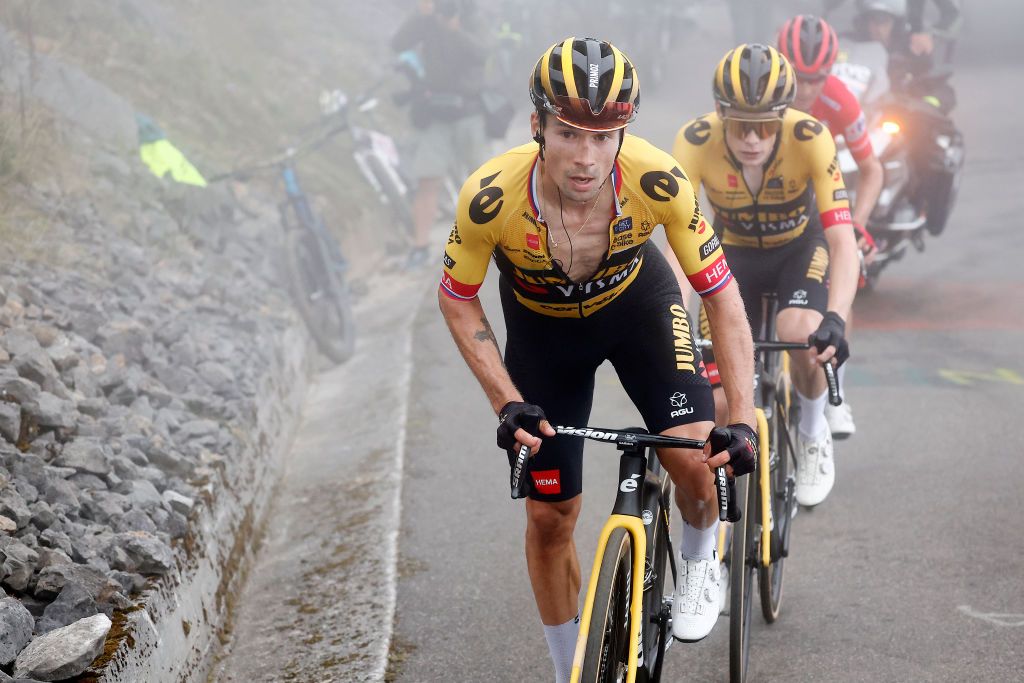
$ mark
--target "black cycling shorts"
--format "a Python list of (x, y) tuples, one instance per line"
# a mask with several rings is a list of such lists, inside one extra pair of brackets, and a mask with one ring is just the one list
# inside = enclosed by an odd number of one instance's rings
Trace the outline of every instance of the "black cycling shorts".
[[(754, 337), (758, 339), (762, 331), (763, 317), (762, 294), (776, 292), (778, 300), (778, 310), (796, 307), (816, 310), (824, 314), (827, 309), (828, 295), (827, 282), (829, 262), (828, 245), (820, 229), (777, 248), (763, 249), (755, 247), (723, 246), (731, 270), (738, 284)], [(711, 385), (718, 387), (720, 381), (712, 350), (705, 348), (704, 356)], [(700, 318), (700, 333), (702, 338), (710, 338), (710, 328), (706, 314), (702, 307)]]
[[(714, 419), (713, 398), (699, 352), (695, 348), (678, 285), (666, 260), (656, 247), (645, 248), (638, 276), (619, 297), (586, 318), (559, 318), (533, 313), (518, 302), (504, 275), (499, 286), (507, 332), (505, 361), (509, 374), (527, 402), (541, 406), (552, 425), (586, 427), (592, 406), (596, 369), (606, 360), (612, 363), (626, 392), (640, 412), (650, 433), (660, 433), (675, 426)], [(538, 454), (530, 460), (530, 498), (553, 502), (571, 499), (582, 492), (582, 458), (585, 439), (561, 435), (544, 439)]]

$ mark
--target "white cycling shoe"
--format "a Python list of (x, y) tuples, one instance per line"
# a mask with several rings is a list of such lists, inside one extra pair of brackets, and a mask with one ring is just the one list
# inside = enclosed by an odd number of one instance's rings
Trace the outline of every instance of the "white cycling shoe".
[(856, 431), (850, 404), (844, 400), (842, 404), (838, 406), (833, 406), (830, 404), (826, 404), (825, 409), (825, 416), (827, 421), (833, 438), (839, 440), (845, 439), (853, 435)]
[(796, 457), (797, 465), (795, 494), (798, 504), (808, 507), (818, 505), (827, 497), (835, 482), (835, 469), (831, 434), (827, 430), (817, 439), (805, 439), (802, 435), (798, 436)]
[(720, 593), (721, 569), (716, 552), (712, 560), (689, 560), (681, 558), (673, 606), (673, 635), (676, 639), (687, 642), (699, 641), (708, 635), (714, 627), (720, 613), (721, 591)]

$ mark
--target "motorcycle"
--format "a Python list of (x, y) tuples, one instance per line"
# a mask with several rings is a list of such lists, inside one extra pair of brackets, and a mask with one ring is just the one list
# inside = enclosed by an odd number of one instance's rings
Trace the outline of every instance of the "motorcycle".
[[(874, 239), (878, 252), (863, 273), (868, 287), (873, 287), (884, 269), (891, 263), (903, 259), (911, 245), (920, 253), (925, 249), (925, 233), (936, 237), (944, 231), (956, 202), (964, 158), (964, 138), (947, 114), (928, 97), (920, 96), (943, 86), (952, 72), (947, 66), (890, 88), (886, 74), (886, 54), (878, 43), (862, 44), (851, 42), (844, 51), (844, 60), (837, 62), (832, 72), (860, 99), (868, 120), (871, 143), (884, 168), (884, 185), (866, 227)], [(856, 162), (844, 143), (837, 144), (839, 166), (848, 188), (856, 188), (858, 169)]]

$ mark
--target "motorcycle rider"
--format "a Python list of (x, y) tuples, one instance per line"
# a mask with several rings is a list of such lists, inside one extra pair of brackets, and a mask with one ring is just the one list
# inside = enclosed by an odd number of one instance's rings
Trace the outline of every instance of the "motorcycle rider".
[(888, 73), (893, 91), (906, 97), (908, 101), (901, 108), (905, 129), (912, 150), (911, 163), (919, 185), (927, 220), (926, 227), (931, 234), (939, 235), (946, 226), (956, 193), (956, 180), (962, 160), (962, 137), (948, 116), (956, 103), (955, 92), (948, 82), (948, 66), (937, 64), (936, 54), (916, 53), (912, 44), (912, 28), (907, 16), (907, 0), (857, 0), (858, 15), (854, 21), (863, 38), (881, 43), (889, 53)]
[[(852, 208), (853, 225), (858, 235), (858, 244), (864, 257), (865, 264), (870, 265), (876, 251), (873, 241), (865, 228), (882, 189), (884, 178), (882, 165), (872, 147), (865, 115), (857, 99), (840, 79), (829, 73), (837, 57), (839, 44), (836, 32), (824, 19), (811, 15), (799, 15), (786, 21), (778, 33), (777, 42), (779, 50), (789, 61), (795, 71), (798, 87), (791, 107), (811, 115), (826, 125), (834, 136), (842, 135), (859, 169), (855, 198)], [(856, 431), (851, 408), (843, 389), (846, 363), (838, 368), (840, 392), (844, 399), (840, 406), (825, 405), (825, 414), (834, 439), (845, 439)], [(846, 336), (848, 340), (852, 330), (852, 315), (847, 320)]]

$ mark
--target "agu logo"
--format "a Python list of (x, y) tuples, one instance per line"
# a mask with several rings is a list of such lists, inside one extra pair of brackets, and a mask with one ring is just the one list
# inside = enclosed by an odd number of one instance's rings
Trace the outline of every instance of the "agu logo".
[(670, 398), (670, 402), (672, 406), (678, 408), (670, 413), (670, 417), (678, 417), (689, 414), (692, 414), (695, 410), (691, 407), (685, 407), (688, 401), (686, 394), (679, 392), (675, 392)]
[(556, 469), (552, 470), (536, 471), (531, 472), (534, 483), (534, 487), (538, 493), (552, 495), (561, 493), (560, 474), (560, 470)]

